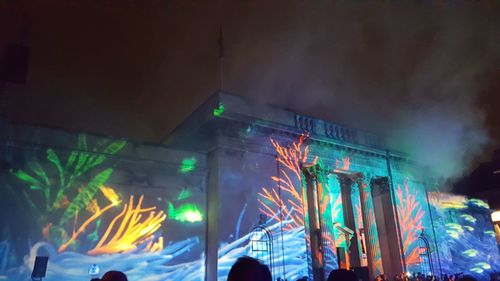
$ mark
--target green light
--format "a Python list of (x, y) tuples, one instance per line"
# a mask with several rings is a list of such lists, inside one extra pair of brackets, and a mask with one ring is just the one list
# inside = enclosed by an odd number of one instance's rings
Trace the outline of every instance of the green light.
[(449, 229), (459, 232), (463, 232), (462, 226), (456, 223), (448, 223), (447, 222), (446, 227)]
[(180, 201), (181, 200), (187, 199), (192, 196), (192, 192), (187, 188), (183, 188), (182, 190), (177, 197), (176, 200)]
[(485, 271), (483, 269), (478, 267), (475, 267), (471, 269), (471, 271), (479, 274)]
[(462, 214), (464, 215), (460, 215), (460, 217), (469, 222), (475, 223), (477, 219), (472, 216), (467, 214)]
[(472, 231), (470, 232), (474, 231), (474, 228), (470, 226), (466, 225), (462, 226), (469, 231)]
[(453, 238), (458, 239), (459, 237), (459, 233), (455, 231), (449, 230), (445, 231), (447, 232), (447, 234)]
[(456, 239), (459, 239), (460, 234), (464, 233), (463, 227), (460, 225), (456, 223), (447, 223), (446, 225), (447, 229), (446, 231), (448, 235)]
[(225, 108), (223, 104), (221, 103), (219, 103), (219, 106), (213, 110), (213, 115), (216, 117), (220, 117), (223, 113), (225, 110)]
[(190, 157), (192, 158), (187, 158), (183, 159), (181, 165), (179, 169), (179, 172), (185, 174), (194, 171), (196, 167), (196, 163), (197, 161), (195, 157)]
[(168, 203), (168, 217), (171, 219), (181, 222), (192, 222), (190, 223), (198, 222), (203, 220), (203, 215), (199, 209), (197, 205), (190, 203), (184, 204), (179, 207), (180, 208), (175, 209), (172, 203)]
[(488, 230), (484, 231), (484, 234), (489, 235), (493, 237), (495, 237), (495, 232), (492, 230)]
[(475, 264), (477, 267), (481, 267), (483, 269), (487, 270), (491, 269), (491, 268), (490, 264), (489, 264), (485, 262), (479, 262)]
[(489, 209), (489, 206), (485, 201), (477, 199), (470, 199), (469, 202), (470, 202), (479, 207), (480, 207), (484, 208)]
[(469, 249), (464, 251), (463, 250), (462, 254), (467, 256), (470, 257), (476, 257), (478, 253), (478, 251), (474, 249)]

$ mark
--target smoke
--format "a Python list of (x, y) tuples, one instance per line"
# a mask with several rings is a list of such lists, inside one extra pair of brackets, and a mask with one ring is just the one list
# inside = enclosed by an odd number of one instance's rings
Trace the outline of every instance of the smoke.
[[(406, 152), (444, 177), (452, 177), (463, 174), (492, 141), (490, 131), (496, 127), (490, 116), (500, 116), (491, 104), (500, 98), (483, 94), (500, 70), (500, 10), (497, 3), (489, 1), (466, 2), (420, 1), (227, 1), (202, 2), (150, 1), (109, 1), (98, 7), (78, 1), (56, 6), (23, 4), (18, 1), (11, 3), (12, 9), (0, 10), (1, 14), (12, 15), (27, 11), (32, 22), (31, 38), (32, 60), (28, 85), (11, 96), (9, 116), (15, 120), (135, 139), (159, 142), (220, 86), (217, 39), (221, 22), (225, 33), (224, 90), (266, 103), (288, 108), (294, 111), (386, 136), (390, 147)], [(1, 42), (15, 22), (5, 15), (0, 34)]]
[(386, 137), (389, 147), (407, 153), (414, 159), (426, 165), (440, 177), (447, 178), (461, 176), (492, 141), (485, 120), (485, 114), (478, 103), (478, 97), (488, 82), (484, 75), (497, 67), (500, 56), (499, 20), (487, 7), (479, 5), (438, 6), (413, 3), (345, 3), (341, 4), (323, 3), (317, 6), (299, 5), (269, 7), (270, 13), (276, 13), (271, 23), (255, 16), (260, 13), (248, 5), (246, 18), (238, 22), (233, 41), (234, 54), (230, 57), (229, 78), (228, 86), (230, 91), (289, 108), (304, 114), (375, 132)]

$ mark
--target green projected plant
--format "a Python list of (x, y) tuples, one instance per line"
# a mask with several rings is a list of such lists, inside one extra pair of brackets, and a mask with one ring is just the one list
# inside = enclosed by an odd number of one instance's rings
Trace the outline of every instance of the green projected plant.
[[(70, 152), (65, 161), (51, 147), (46, 150), (46, 161), (41, 162), (35, 157), (28, 161), (26, 168), (11, 172), (15, 177), (28, 185), (30, 190), (40, 192), (44, 203), (39, 203), (34, 200), (36, 194), (31, 195), (25, 190), (21, 191), (30, 207), (40, 216), (40, 221), (44, 226), (43, 232), (46, 237), (56, 233), (64, 240), (67, 235), (63, 226), (70, 220), (76, 217), (80, 211), (89, 205), (98, 191), (106, 182), (113, 172), (113, 168), (107, 168), (92, 174), (110, 155), (115, 155), (126, 145), (126, 141), (120, 140), (111, 142), (108, 140), (99, 142), (96, 146), (90, 149), (85, 134), (78, 137), (77, 149)], [(54, 224), (49, 221), (54, 219), (59, 221)]]

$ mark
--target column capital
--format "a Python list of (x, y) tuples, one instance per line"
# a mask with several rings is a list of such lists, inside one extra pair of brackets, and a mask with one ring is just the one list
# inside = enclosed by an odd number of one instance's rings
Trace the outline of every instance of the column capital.
[(317, 164), (302, 167), (302, 169), (303, 173), (307, 174), (315, 178), (320, 182), (328, 182), (327, 178), (330, 171), (324, 167), (321, 162), (315, 163)]

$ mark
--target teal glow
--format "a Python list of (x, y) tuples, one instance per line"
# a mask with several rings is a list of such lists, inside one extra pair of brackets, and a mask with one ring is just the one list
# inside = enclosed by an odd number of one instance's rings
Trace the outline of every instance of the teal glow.
[(225, 110), (225, 108), (223, 104), (221, 103), (219, 103), (219, 106), (213, 110), (213, 115), (216, 117), (220, 117), (223, 113)]
[(186, 158), (182, 160), (179, 170), (179, 172), (185, 174), (194, 171), (196, 167), (196, 163), (197, 161), (195, 157), (190, 157), (192, 158)]

